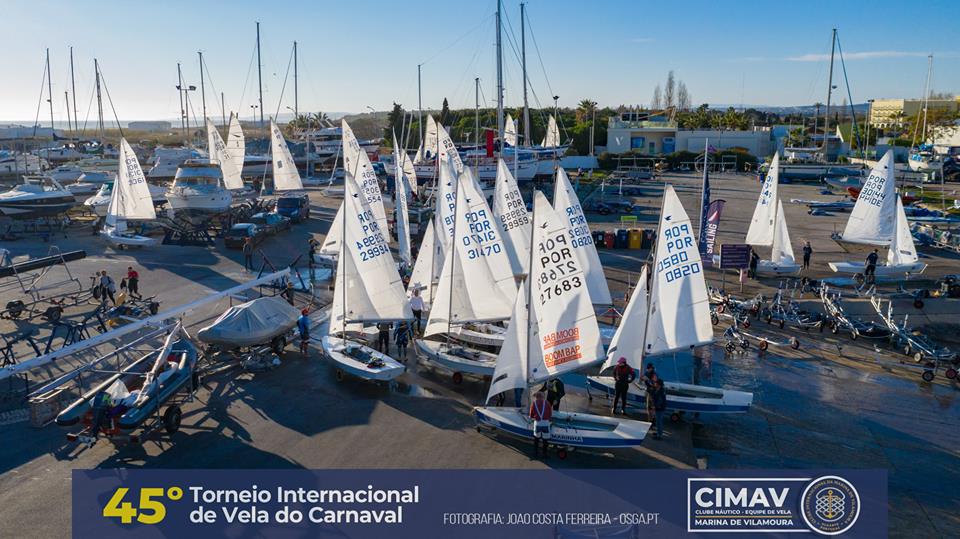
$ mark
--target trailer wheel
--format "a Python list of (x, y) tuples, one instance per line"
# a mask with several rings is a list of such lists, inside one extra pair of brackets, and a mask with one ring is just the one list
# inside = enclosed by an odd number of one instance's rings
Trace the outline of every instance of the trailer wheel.
[(927, 382), (931, 382), (934, 378), (934, 372), (930, 370), (925, 370), (922, 374), (921, 376), (923, 380)]
[(169, 407), (168, 407), (163, 416), (163, 423), (166, 432), (171, 435), (178, 431), (181, 423), (182, 416), (182, 412), (179, 406), (174, 405)]
[(715, 314), (711, 314), (711, 319), (712, 325), (717, 325), (719, 322), (719, 317)]
[(558, 450), (557, 448), (557, 456), (560, 460), (564, 460), (568, 457), (568, 453), (567, 449), (563, 448), (559, 448)]
[(6, 306), (7, 314), (12, 318), (19, 318), (25, 309), (25, 305), (23, 301), (19, 300), (15, 300), (7, 303)]
[(46, 309), (44, 313), (44, 318), (50, 322), (54, 323), (58, 322), (61, 318), (62, 312), (62, 307), (58, 306), (51, 306)]
[(790, 345), (793, 350), (798, 350), (800, 347), (800, 342), (796, 337), (792, 337)]
[(750, 345), (749, 341), (745, 339), (741, 341), (740, 345), (744, 350), (749, 349)]
[(921, 352), (914, 352), (913, 357), (914, 361), (918, 363), (922, 361), (923, 360), (923, 356)]
[(731, 353), (735, 351), (736, 347), (734, 343), (730, 342), (728, 342), (725, 346), (726, 351)]
[(724, 313), (726, 308), (724, 304), (722, 304), (722, 303), (718, 305), (716, 310), (717, 310), (718, 313)]
[(924, 303), (922, 299), (916, 298), (913, 302), (913, 307), (917, 309), (921, 309), (924, 307)]
[(452, 376), (453, 383), (456, 385), (460, 385), (463, 381), (463, 374), (460, 372), (454, 372)]
[(342, 382), (344, 379), (345, 375), (343, 370), (339, 369), (337, 369), (335, 373), (335, 377), (338, 382)]
[(957, 370), (953, 368), (949, 368), (945, 371), (945, 375), (948, 379), (953, 380), (957, 378)]
[(758, 345), (758, 347), (761, 351), (765, 351), (768, 349), (769, 343), (765, 340), (761, 340)]

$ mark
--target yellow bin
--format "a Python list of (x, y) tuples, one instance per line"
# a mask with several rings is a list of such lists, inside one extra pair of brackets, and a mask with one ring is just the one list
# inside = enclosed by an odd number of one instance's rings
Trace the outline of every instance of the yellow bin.
[(641, 249), (642, 243), (642, 239), (643, 235), (642, 230), (638, 229), (632, 229), (629, 231), (628, 242), (628, 249)]

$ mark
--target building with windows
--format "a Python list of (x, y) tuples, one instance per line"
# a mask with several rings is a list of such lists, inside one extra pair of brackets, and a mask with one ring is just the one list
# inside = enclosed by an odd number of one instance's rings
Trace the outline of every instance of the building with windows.
[[(872, 127), (884, 129), (901, 129), (905, 127), (904, 122), (909, 118), (923, 111), (924, 103), (923, 99), (875, 99), (870, 102), (869, 113), (869, 122)], [(960, 111), (960, 96), (949, 99), (931, 99), (927, 102), (928, 110), (946, 110), (952, 112)]]
[(632, 111), (622, 113), (609, 119), (607, 134), (607, 152), (614, 154), (621, 154), (630, 151), (643, 155), (656, 155), (667, 154), (679, 151), (702, 152), (706, 141), (715, 149), (745, 148), (751, 155), (764, 156), (772, 154), (777, 145), (770, 128), (758, 128), (743, 131), (708, 129), (680, 129), (675, 122), (656, 112)]

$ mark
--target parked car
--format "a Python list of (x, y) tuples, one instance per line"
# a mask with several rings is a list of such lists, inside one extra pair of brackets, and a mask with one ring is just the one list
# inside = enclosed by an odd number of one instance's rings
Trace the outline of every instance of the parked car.
[(227, 248), (231, 248), (238, 249), (242, 248), (247, 238), (251, 239), (253, 246), (263, 242), (266, 236), (266, 232), (262, 228), (255, 224), (251, 223), (239, 223), (233, 225), (227, 232), (224, 237), (225, 244)]
[(287, 195), (279, 197), (277, 200), (275, 212), (280, 215), (285, 217), (296, 223), (309, 218), (310, 211), (308, 195)]
[(282, 231), (290, 230), (291, 226), (291, 222), (288, 218), (273, 212), (260, 212), (250, 217), (249, 222), (256, 225), (264, 230), (268, 234), (276, 234)]
[(615, 213), (631, 214), (634, 210), (634, 205), (628, 201), (607, 201), (603, 202), (597, 202), (587, 205), (587, 211), (604, 215)]

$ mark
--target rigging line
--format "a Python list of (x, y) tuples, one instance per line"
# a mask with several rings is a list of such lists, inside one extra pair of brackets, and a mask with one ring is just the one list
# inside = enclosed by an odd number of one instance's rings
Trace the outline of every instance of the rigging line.
[(102, 73), (102, 69), (100, 69), (100, 79), (109, 102), (111, 109), (114, 114), (118, 129), (121, 137), (123, 137), (123, 132), (117, 115), (106, 83), (105, 78)]
[(214, 84), (207, 64), (206, 59), (203, 59), (201, 69), (204, 69), (206, 73), (207, 79), (213, 90), (214, 94), (214, 99), (218, 104), (221, 111), (221, 117), (223, 118), (226, 116), (222, 100), (216, 99), (220, 94), (217, 90), (215, 84)]
[(34, 122), (33, 138), (37, 137), (36, 136), (39, 120), (39, 114), (43, 99), (43, 88), (46, 82), (46, 67), (47, 65), (45, 61), (41, 82), (38, 101), (37, 109)]
[(256, 44), (254, 47), (251, 53), (251, 57), (248, 66), (248, 70), (245, 78), (244, 83), (243, 89), (238, 104), (237, 115), (238, 113), (238, 122), (242, 107), (243, 106), (247, 87), (251, 77), (252, 67), (254, 63), (256, 56)]
[(478, 24), (468, 31), (463, 33), (456, 39), (448, 45), (438, 50), (431, 56), (427, 59), (418, 63), (422, 66), (432, 61), (468, 36), (474, 33), (490, 20), (490, 19), (496, 15), (491, 14), (484, 18), (482, 18)]
[(289, 75), (293, 60), (293, 51), (291, 48), (291, 51), (285, 76), (282, 83), (280, 95), (278, 99), (276, 111), (274, 116), (279, 122), (279, 111), (282, 104), (284, 94), (287, 81), (288, 81)]
[(88, 107), (86, 113), (82, 129), (81, 130), (81, 137), (85, 136), (86, 127), (89, 119), (92, 108), (92, 104), (95, 96), (95, 86), (91, 88), (90, 99), (88, 103)]

